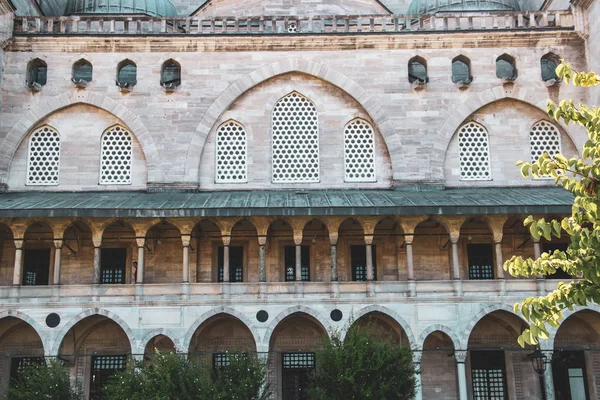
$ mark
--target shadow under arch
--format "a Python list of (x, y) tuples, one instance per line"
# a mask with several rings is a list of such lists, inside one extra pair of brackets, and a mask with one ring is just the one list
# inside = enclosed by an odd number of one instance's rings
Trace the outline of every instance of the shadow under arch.
[(262, 342), (263, 346), (270, 346), (272, 336), (278, 325), (288, 317), (298, 314), (305, 314), (310, 317), (312, 317), (315, 321), (321, 325), (321, 327), (327, 336), (332, 332), (332, 328), (328, 321), (320, 314), (311, 308), (303, 306), (295, 306), (287, 309), (278, 314), (272, 321), (266, 330)]
[(124, 332), (128, 338), (131, 351), (137, 350), (137, 343), (130, 327), (123, 319), (113, 312), (103, 309), (95, 308), (83, 312), (72, 318), (61, 330), (57, 336), (52, 347), (51, 355), (58, 355), (59, 353), (60, 347), (66, 335), (67, 335), (71, 328), (81, 321), (91, 316), (97, 315), (106, 317), (116, 323)]
[(54, 113), (72, 106), (80, 104), (94, 106), (119, 118), (140, 144), (145, 157), (148, 174), (148, 182), (157, 182), (162, 181), (163, 174), (161, 170), (158, 149), (151, 134), (138, 116), (121, 103), (99, 93), (92, 93), (88, 91), (79, 91), (75, 93), (68, 92), (48, 99), (39, 105), (33, 107), (30, 111), (19, 117), (19, 121), (12, 127), (0, 144), (0, 171), (5, 171), (0, 174), (0, 183), (7, 183), (10, 164), (18, 147), (26, 136), (38, 123)]
[(443, 333), (447, 335), (453, 343), (455, 350), (462, 350), (462, 345), (460, 340), (456, 334), (448, 327), (444, 325), (440, 324), (436, 324), (428, 327), (423, 331), (419, 337), (417, 344), (417, 349), (423, 349), (425, 341), (426, 341), (430, 334), (438, 331)]
[(203, 116), (191, 139), (186, 156), (185, 167), (185, 181), (198, 182), (200, 160), (205, 142), (213, 127), (224, 112), (239, 98), (250, 89), (272, 78), (288, 73), (298, 72), (303, 73), (332, 84), (352, 97), (369, 115), (382, 135), (389, 152), (393, 171), (404, 165), (400, 136), (380, 104), (379, 100), (360, 85), (345, 75), (323, 64), (301, 59), (289, 59), (264, 65), (234, 82), (218, 96)]
[[(549, 331), (550, 335), (550, 339), (548, 341), (550, 346), (543, 346), (544, 348), (551, 349), (556, 349), (557, 343), (557, 337), (559, 332), (563, 326), (570, 318), (579, 315), (583, 312), (588, 312), (596, 314), (597, 317), (600, 317), (600, 306), (594, 304), (590, 304), (585, 307), (577, 308), (572, 311), (566, 310), (563, 314), (563, 318), (558, 328), (554, 328), (550, 327)], [(544, 342), (540, 342), (541, 345)]]
[(173, 343), (177, 352), (185, 352), (185, 350), (181, 348), (180, 344), (180, 340), (169, 330), (165, 328), (159, 328), (151, 331), (145, 335), (143, 339), (138, 342), (138, 346), (134, 354), (145, 354), (145, 349), (149, 342), (154, 338), (158, 336), (164, 336), (171, 340)]
[(414, 335), (410, 326), (399, 314), (392, 310), (384, 306), (378, 305), (373, 305), (365, 307), (353, 313), (354, 322), (358, 321), (361, 318), (366, 315), (374, 312), (378, 312), (382, 314), (386, 315), (394, 320), (398, 323), (405, 333), (411, 349), (415, 350), (417, 345)]
[(517, 314), (515, 314), (512, 307), (508, 305), (504, 304), (494, 304), (486, 307), (480, 310), (470, 321), (463, 331), (461, 339), (461, 343), (464, 343), (468, 345), (471, 334), (473, 330), (477, 323), (487, 315), (492, 313), (496, 311), (505, 311), (510, 314), (515, 316), (521, 320), (528, 326), (530, 325), (521, 317)]
[(28, 324), (37, 334), (41, 341), (43, 350), (45, 355), (48, 355), (47, 351), (49, 348), (47, 341), (42, 333), (42, 328), (33, 318), (26, 314), (20, 311), (16, 310), (8, 310), (0, 312), (0, 321), (5, 318), (12, 317), (24, 322)]

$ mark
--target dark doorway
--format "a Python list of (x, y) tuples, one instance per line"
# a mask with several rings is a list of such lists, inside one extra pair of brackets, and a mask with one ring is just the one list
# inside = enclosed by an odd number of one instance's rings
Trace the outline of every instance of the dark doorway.
[[(229, 276), (230, 282), (237, 283), (243, 282), (243, 247), (239, 246), (229, 246)], [(221, 283), (224, 281), (224, 247), (220, 246), (218, 250), (218, 282)]]
[(126, 267), (127, 253), (127, 248), (103, 248), (101, 255), (101, 284), (125, 284)]
[[(352, 245), (351, 248), (352, 281), (367, 281), (367, 266), (366, 245)], [(376, 255), (376, 246), (372, 244), (373, 272), (373, 280), (377, 280)]]
[(13, 386), (23, 372), (26, 367), (40, 365), (44, 362), (44, 358), (40, 357), (11, 357), (10, 380), (10, 385)]
[(585, 359), (584, 351), (556, 351), (553, 356), (552, 361), (552, 366), (555, 394), (555, 400), (589, 400), (588, 389), (586, 376)]
[(48, 285), (49, 281), (50, 251), (50, 249), (26, 249), (24, 252), (23, 277), (22, 285), (27, 286), (44, 285)]
[(473, 400), (501, 400), (508, 399), (507, 390), (506, 372), (504, 351), (471, 351), (470, 354), (473, 394)]
[(315, 369), (315, 353), (309, 352), (282, 353), (282, 400), (308, 400), (306, 391), (309, 379), (309, 374)]
[(494, 269), (493, 244), (468, 244), (467, 248), (469, 268), (469, 280), (483, 280), (494, 279)]
[[(296, 246), (285, 246), (284, 251), (285, 278), (285, 282), (296, 281)], [(310, 246), (301, 246), (301, 281), (310, 281)]]
[(112, 355), (108, 356), (92, 356), (92, 364), (90, 380), (90, 400), (99, 400), (103, 399), (102, 392), (103, 388), (113, 374), (117, 372), (125, 369), (126, 361), (126, 355)]

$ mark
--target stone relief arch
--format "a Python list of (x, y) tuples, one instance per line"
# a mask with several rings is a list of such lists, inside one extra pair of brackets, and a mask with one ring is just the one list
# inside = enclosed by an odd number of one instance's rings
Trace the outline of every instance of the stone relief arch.
[(170, 339), (173, 343), (177, 352), (184, 353), (188, 351), (180, 346), (180, 339), (174, 334), (170, 330), (163, 328), (159, 328), (151, 331), (147, 334), (138, 342), (138, 346), (134, 353), (139, 355), (144, 354), (146, 347), (150, 340), (157, 336), (162, 335)]
[(196, 332), (202, 324), (212, 317), (221, 314), (229, 315), (237, 319), (245, 325), (251, 332), (257, 348), (260, 342), (260, 335), (257, 329), (245, 315), (239, 311), (230, 307), (224, 306), (214, 308), (200, 316), (192, 325), (188, 330), (181, 344), (182, 349), (187, 352), (189, 351), (192, 340)]
[(49, 348), (49, 339), (43, 333), (41, 325), (30, 316), (20, 311), (16, 310), (8, 310), (0, 312), (0, 320), (8, 317), (12, 317), (20, 320), (26, 323), (32, 327), (39, 337), (42, 343), (44, 354), (48, 354), (47, 352)]
[(308, 307), (298, 305), (287, 309), (278, 314), (271, 322), (265, 332), (262, 342), (263, 346), (269, 347), (272, 335), (275, 330), (281, 321), (288, 317), (294, 314), (302, 313), (312, 317), (320, 324), (328, 336), (332, 332), (332, 328), (330, 324), (325, 317), (316, 311)]
[(450, 338), (453, 343), (455, 350), (459, 350), (463, 348), (460, 340), (454, 331), (448, 327), (444, 325), (440, 324), (435, 324), (426, 328), (420, 335), (417, 343), (418, 349), (423, 349), (425, 341), (430, 334), (437, 331), (443, 332), (445, 334)]
[(354, 322), (359, 320), (362, 317), (370, 313), (374, 312), (378, 312), (386, 315), (395, 320), (401, 327), (406, 335), (411, 349), (416, 349), (417, 343), (411, 328), (404, 318), (402, 318), (399, 314), (387, 307), (380, 305), (370, 305), (359, 310), (353, 313), (352, 316), (354, 318)]
[(377, 97), (369, 92), (347, 76), (322, 64), (302, 59), (288, 59), (263, 66), (232, 83), (213, 103), (206, 112), (196, 129), (191, 139), (185, 160), (185, 180), (189, 182), (198, 182), (200, 160), (205, 142), (210, 132), (221, 116), (234, 102), (250, 89), (272, 78), (288, 73), (297, 72), (306, 74), (325, 81), (333, 85), (350, 95), (368, 114), (385, 140), (390, 155), (393, 171), (404, 166), (403, 155), (400, 144), (400, 136), (381, 106)]
[(128, 338), (132, 353), (137, 347), (137, 342), (131, 329), (127, 323), (118, 315), (108, 310), (98, 308), (94, 308), (83, 312), (74, 317), (65, 325), (63, 327), (56, 337), (53, 345), (51, 355), (58, 355), (62, 343), (69, 330), (79, 322), (88, 317), (95, 315), (103, 316), (108, 318), (120, 326)]
[(525, 324), (530, 325), (522, 317), (514, 313), (512, 306), (504, 304), (494, 304), (486, 307), (482, 309), (472, 318), (463, 331), (461, 339), (461, 343), (468, 345), (469, 339), (474, 327), (476, 326), (479, 321), (489, 314), (496, 311), (505, 311), (517, 317), (525, 322)]
[(0, 183), (7, 183), (10, 164), (19, 145), (30, 131), (41, 121), (50, 115), (67, 107), (79, 104), (90, 105), (103, 110), (120, 119), (139, 142), (145, 156), (148, 175), (148, 182), (161, 182), (163, 177), (158, 149), (152, 136), (139, 117), (122, 104), (110, 98), (97, 93), (92, 93), (88, 91), (79, 91), (75, 93), (69, 92), (53, 97), (34, 107), (28, 112), (20, 117), (18, 122), (12, 127), (0, 144), (0, 171), (5, 171), (0, 174)]
[(540, 346), (543, 348), (553, 350), (555, 347), (556, 336), (563, 323), (570, 317), (582, 311), (593, 311), (600, 314), (600, 306), (595, 304), (589, 304), (585, 307), (578, 307), (571, 311), (566, 309), (563, 313), (563, 317), (561, 323), (558, 328), (554, 328), (548, 325), (548, 330), (550, 338), (545, 341), (540, 341)]

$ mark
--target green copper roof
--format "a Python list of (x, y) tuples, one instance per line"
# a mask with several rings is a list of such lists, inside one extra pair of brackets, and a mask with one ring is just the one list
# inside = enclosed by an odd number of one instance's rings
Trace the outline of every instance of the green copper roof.
[(160, 17), (165, 16), (177, 16), (175, 6), (168, 0), (68, 0), (66, 8), (65, 15), (76, 15), (97, 14), (101, 15), (112, 14), (124, 15), (135, 14), (143, 14)]
[(412, 15), (433, 14), (437, 12), (459, 12), (472, 11), (476, 12), (485, 11), (519, 11), (520, 8), (517, 0), (413, 0), (408, 9), (408, 14)]
[(0, 194), (0, 217), (173, 217), (196, 216), (266, 216), (289, 215), (352, 215), (467, 214), (550, 213), (570, 213), (574, 196), (561, 188), (545, 187), (541, 188), (473, 188), (421, 191), (393, 190), (321, 190), (223, 191), (188, 193), (92, 192), (64, 193), (30, 192)]

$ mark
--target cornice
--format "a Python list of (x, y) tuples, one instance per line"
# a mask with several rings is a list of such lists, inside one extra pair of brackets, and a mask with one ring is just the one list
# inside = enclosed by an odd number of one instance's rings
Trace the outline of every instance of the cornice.
[(286, 36), (225, 36), (161, 35), (118, 36), (114, 35), (15, 35), (8, 49), (12, 51), (91, 52), (103, 53), (118, 52), (218, 52), (241, 51), (319, 51), (364, 50), (437, 49), (466, 48), (483, 48), (498, 47), (499, 43), (504, 47), (574, 46), (583, 44), (584, 40), (572, 29), (512, 30), (508, 31), (489, 30), (397, 34), (358, 35), (354, 34)]

